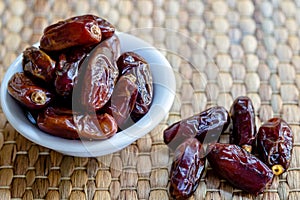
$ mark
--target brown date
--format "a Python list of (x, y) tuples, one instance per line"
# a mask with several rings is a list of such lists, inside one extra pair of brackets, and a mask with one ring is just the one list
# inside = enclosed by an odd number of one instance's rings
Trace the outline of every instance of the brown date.
[(228, 112), (224, 107), (216, 106), (217, 107), (212, 107), (198, 114), (182, 120), (173, 124), (167, 128), (164, 132), (164, 142), (172, 149), (174, 149), (186, 139), (191, 137), (195, 137), (202, 143), (212, 143), (217, 142), (220, 136), (227, 128), (230, 122), (230, 118)]
[(279, 175), (283, 173), (289, 167), (292, 155), (293, 141), (293, 133), (291, 129), (287, 123), (283, 120), (279, 118), (272, 118), (262, 125), (259, 129), (257, 137), (257, 146), (259, 154), (261, 158), (272, 170), (275, 175)]
[(119, 73), (118, 69), (116, 65), (116, 60), (117, 55), (120, 51), (119, 40), (117, 36), (113, 36), (108, 39), (102, 42), (93, 49), (83, 62), (80, 67), (78, 74), (77, 82), (74, 86), (73, 91), (73, 100), (76, 99), (81, 100), (78, 102), (74, 102), (73, 107), (80, 107), (88, 112), (98, 110), (104, 106), (109, 100), (112, 94)]
[(72, 93), (74, 84), (76, 83), (78, 74), (78, 71), (81, 64), (86, 57), (88, 53), (86, 49), (77, 47), (68, 51), (67, 53), (62, 53), (59, 57), (58, 61), (56, 63), (56, 69), (55, 74), (56, 74), (54, 83), (56, 91), (59, 95), (64, 96), (68, 96)]
[(133, 123), (133, 122), (130, 117), (130, 115), (134, 107), (137, 97), (137, 93), (138, 89), (134, 79), (136, 79), (133, 75), (129, 74), (131, 75), (122, 75), (117, 82), (111, 97), (110, 101), (105, 105), (105, 109), (103, 109), (114, 117), (120, 129), (123, 130)]
[(85, 19), (92, 20), (96, 20), (97, 23), (99, 28), (100, 28), (102, 36), (102, 41), (112, 36), (115, 32), (115, 27), (110, 23), (106, 20), (100, 17), (94, 15), (88, 14), (86, 15), (76, 16), (68, 19), (64, 21), (59, 21), (59, 22), (49, 26), (44, 29), (44, 33), (45, 33), (54, 28), (66, 22), (69, 22), (74, 20)]
[(230, 183), (234, 186), (247, 192), (256, 195), (263, 192), (264, 189), (272, 182), (273, 176), (272, 170), (266, 165), (256, 157), (240, 147), (236, 145), (232, 144), (223, 144), (217, 143), (208, 147), (210, 151), (207, 156), (209, 162), (213, 170)]
[(119, 73), (122, 74), (131, 74), (135, 76), (136, 78), (136, 83), (138, 86), (138, 94), (134, 109), (133, 110), (131, 114), (132, 120), (133, 118), (136, 122), (138, 120), (147, 113), (150, 107), (152, 101), (153, 95), (153, 86), (152, 75), (150, 70), (150, 66), (144, 58), (137, 54), (133, 52), (126, 52), (121, 55), (117, 61), (117, 64), (119, 69)]
[(68, 19), (58, 22), (44, 29), (44, 33), (40, 40), (40, 46), (42, 50), (49, 51), (57, 51), (61, 50), (75, 46), (91, 46), (97, 44), (101, 41), (102, 36), (101, 31), (96, 20), (89, 17), (85, 18), (86, 17), (76, 17)]
[(55, 73), (55, 61), (51, 59), (48, 55), (36, 47), (31, 46), (25, 49), (23, 53), (23, 58), (22, 62), (23, 70), (26, 74), (38, 80), (41, 80), (46, 83), (51, 84), (53, 83), (53, 81)]
[(203, 155), (202, 146), (200, 142), (195, 138), (189, 138), (177, 147), (174, 153), (174, 160), (171, 167), (170, 178), (170, 186), (169, 190), (172, 197), (176, 199), (181, 200), (189, 198), (195, 191), (199, 185), (200, 179), (204, 171), (205, 159)]
[(47, 107), (44, 112), (39, 112), (37, 119), (37, 124), (40, 129), (50, 134), (64, 138), (71, 139), (77, 139), (81, 138), (88, 139), (105, 139), (110, 137), (114, 135), (117, 131), (117, 125), (115, 121), (111, 116), (107, 114), (97, 115), (84, 115), (77, 113), (72, 113), (74, 111), (63, 108), (59, 108)]
[(241, 97), (236, 98), (232, 105), (230, 110), (230, 114), (232, 119), (232, 125), (233, 123), (231, 138), (231, 143), (235, 144), (240, 146), (246, 150), (251, 153), (252, 150), (252, 146), (255, 141), (257, 133), (256, 129), (255, 118), (255, 113), (254, 108), (252, 102), (249, 97), (243, 96), (239, 96)]
[(46, 107), (53, 99), (54, 95), (47, 90), (46, 89), (39, 86), (26, 76), (23, 72), (19, 72), (19, 73), (14, 74), (11, 78), (8, 83), (8, 93), (20, 103), (31, 110), (41, 109)]

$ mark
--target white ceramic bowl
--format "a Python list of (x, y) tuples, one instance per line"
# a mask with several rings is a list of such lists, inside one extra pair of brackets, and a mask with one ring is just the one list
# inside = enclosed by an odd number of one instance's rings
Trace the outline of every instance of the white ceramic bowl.
[(149, 112), (141, 119), (136, 123), (128, 128), (118, 133), (109, 139), (98, 141), (74, 140), (70, 140), (50, 135), (40, 130), (28, 120), (18, 103), (7, 93), (7, 85), (9, 80), (13, 74), (22, 70), (22, 55), (18, 56), (16, 60), (12, 64), (7, 71), (1, 85), (1, 103), (2, 109), (8, 120), (15, 129), (26, 138), (38, 144), (57, 151), (67, 155), (83, 157), (94, 157), (112, 153), (122, 149), (148, 133), (164, 119), (172, 105), (175, 95), (175, 77), (172, 69), (169, 63), (163, 55), (156, 49), (144, 41), (134, 36), (127, 34), (118, 32), (117, 34), (120, 40), (122, 52), (133, 51), (144, 57), (150, 65), (153, 77), (154, 89), (153, 101)]

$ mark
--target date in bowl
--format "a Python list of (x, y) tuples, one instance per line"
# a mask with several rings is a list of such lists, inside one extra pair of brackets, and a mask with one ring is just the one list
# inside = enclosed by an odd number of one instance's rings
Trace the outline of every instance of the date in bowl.
[(158, 125), (166, 116), (173, 103), (175, 96), (175, 77), (171, 66), (164, 56), (155, 48), (146, 42), (134, 36), (125, 33), (117, 32), (121, 46), (121, 52), (133, 51), (145, 58), (145, 59), (150, 65), (153, 78), (153, 100), (150, 108), (147, 114), (137, 122), (131, 126), (119, 132), (109, 139), (101, 140), (95, 140), (91, 141), (87, 140), (70, 140), (50, 135), (42, 131), (28, 120), (22, 108), (7, 92), (7, 83), (14, 73), (22, 71), (22, 55), (18, 56), (9, 68), (6, 73), (1, 84), (1, 103), (2, 109), (10, 124), (21, 134), (29, 140), (35, 143), (62, 153), (68, 155), (82, 157), (95, 157), (112, 153), (121, 150), (143, 136), (148, 133)]

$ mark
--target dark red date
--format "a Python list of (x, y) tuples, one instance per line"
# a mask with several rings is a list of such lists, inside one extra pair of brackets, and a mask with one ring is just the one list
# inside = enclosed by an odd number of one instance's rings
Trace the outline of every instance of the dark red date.
[(102, 36), (101, 31), (96, 20), (89, 17), (74, 17), (57, 23), (45, 28), (44, 33), (40, 41), (40, 45), (41, 49), (48, 51), (58, 51), (72, 47), (77, 46), (91, 46), (97, 44), (101, 41)]
[(174, 155), (174, 160), (171, 167), (170, 178), (170, 186), (169, 190), (172, 197), (176, 199), (181, 200), (189, 198), (195, 191), (199, 185), (200, 179), (204, 171), (205, 159), (203, 154), (202, 147), (201, 143), (195, 138), (189, 138), (176, 148)]
[(51, 84), (52, 85), (55, 73), (55, 61), (51, 59), (48, 55), (39, 49), (35, 47), (32, 46), (25, 49), (23, 53), (23, 58), (22, 62), (23, 70), (27, 75), (37, 80), (41, 80), (46, 83), (50, 85)]
[(133, 122), (130, 117), (130, 115), (134, 107), (137, 97), (138, 86), (135, 84), (136, 78), (132, 75), (124, 75), (122, 76), (121, 76), (117, 83), (115, 88), (114, 89), (110, 102), (105, 105), (105, 111), (112, 115), (115, 119), (120, 129), (123, 130), (129, 126), (133, 124)]
[(18, 73), (17, 73), (12, 76), (8, 83), (8, 93), (20, 103), (24, 106), (32, 110), (35, 110), (44, 108), (51, 102), (53, 98), (53, 94), (51, 93), (47, 90), (46, 89), (39, 86), (30, 79), (22, 72)]
[(230, 118), (228, 112), (224, 107), (216, 106), (217, 107), (212, 107), (198, 114), (182, 120), (173, 124), (164, 131), (164, 142), (172, 149), (174, 149), (186, 139), (191, 137), (195, 137), (202, 143), (212, 143), (217, 142), (220, 136), (227, 128), (230, 122)]
[(59, 95), (64, 96), (68, 96), (72, 93), (74, 85), (77, 81), (78, 72), (79, 68), (83, 61), (86, 57), (88, 53), (86, 49), (77, 47), (79, 48), (76, 48), (72, 49), (66, 53), (62, 53), (59, 57), (58, 61), (56, 63), (56, 69), (55, 73), (56, 75), (54, 83), (56, 91)]
[(90, 115), (86, 114), (84, 115), (77, 113), (73, 113), (73, 111), (69, 109), (48, 107), (45, 111), (38, 114), (37, 120), (37, 124), (40, 129), (50, 134), (64, 138), (71, 139), (77, 139), (81, 138), (88, 139), (105, 139), (110, 137), (114, 135), (117, 131), (117, 125), (113, 117), (107, 114), (97, 115)]
[(150, 70), (150, 66), (144, 58), (133, 52), (126, 52), (121, 55), (117, 61), (117, 64), (119, 69), (119, 73), (122, 74), (131, 74), (135, 76), (136, 78), (136, 83), (138, 86), (138, 95), (135, 106), (133, 110), (131, 115), (132, 119), (136, 121), (138, 120), (148, 112), (152, 101), (153, 95), (153, 84), (152, 75)]
[(266, 165), (256, 157), (240, 147), (236, 145), (232, 144), (221, 144), (217, 143), (208, 147), (210, 151), (207, 156), (209, 162), (213, 170), (221, 176), (234, 186), (247, 192), (256, 195), (263, 192), (264, 189), (272, 182), (273, 176), (272, 170)]
[(241, 96), (241, 97), (236, 98), (231, 107), (230, 112), (232, 120), (232, 125), (233, 123), (231, 138), (231, 143), (236, 144), (240, 146), (246, 150), (251, 153), (252, 149), (252, 146), (255, 141), (257, 133), (256, 129), (255, 118), (255, 111), (252, 102), (249, 98), (245, 96)]
[[(115, 84), (119, 74), (115, 59), (120, 51), (119, 41), (116, 35), (98, 44), (83, 62), (79, 70), (77, 83), (74, 86), (73, 90), (77, 90), (73, 94), (73, 100), (80, 99), (77, 106), (83, 107), (87, 112), (98, 110), (102, 108), (109, 100), (111, 96), (115, 86)], [(113, 41), (114, 45), (110, 45)]]
[(258, 132), (257, 140), (257, 144), (258, 150), (262, 160), (270, 167), (275, 175), (279, 175), (283, 173), (289, 167), (292, 155), (293, 141), (293, 133), (291, 129), (287, 123), (283, 120), (279, 118), (272, 118), (265, 123), (261, 126)]

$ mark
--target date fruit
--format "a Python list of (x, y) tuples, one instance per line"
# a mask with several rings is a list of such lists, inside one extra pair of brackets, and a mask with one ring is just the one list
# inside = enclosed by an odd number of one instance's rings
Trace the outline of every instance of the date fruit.
[(255, 113), (254, 108), (252, 102), (249, 98), (245, 96), (241, 96), (241, 97), (236, 98), (231, 107), (230, 112), (230, 113), (232, 120), (233, 127), (232, 128), (231, 143), (235, 144), (240, 146), (246, 150), (251, 153), (252, 149), (252, 146), (256, 138), (257, 133), (256, 129), (255, 118)]
[(164, 132), (164, 142), (172, 149), (174, 149), (186, 139), (191, 137), (195, 137), (202, 143), (212, 143), (217, 142), (220, 136), (227, 128), (230, 122), (230, 118), (228, 113), (225, 108), (220, 106), (215, 106), (217, 107), (212, 107), (198, 114), (182, 120), (173, 124), (167, 128)]
[(22, 62), (23, 70), (27, 75), (37, 79), (37, 80), (41, 80), (46, 83), (50, 85), (53, 81), (55, 73), (55, 61), (51, 59), (48, 55), (36, 47), (32, 46), (25, 49), (23, 53), (23, 58)]
[(72, 93), (74, 85), (77, 81), (78, 72), (79, 68), (83, 61), (86, 57), (88, 53), (87, 52), (84, 48), (78, 48), (80, 47), (72, 49), (70, 51), (66, 53), (62, 53), (59, 57), (58, 61), (56, 63), (56, 69), (55, 73), (56, 75), (54, 83), (56, 91), (59, 95), (64, 96), (68, 96)]
[(67, 110), (59, 108), (47, 107), (44, 111), (39, 113), (37, 119), (37, 124), (39, 128), (43, 131), (52, 135), (68, 139), (78, 139), (80, 138), (78, 134), (77, 128), (74, 122), (73, 117), (72, 111)]
[(119, 73), (122, 74), (131, 74), (135, 76), (136, 78), (136, 83), (138, 86), (138, 96), (136, 101), (135, 106), (131, 114), (132, 119), (136, 121), (137, 121), (148, 112), (153, 98), (153, 84), (152, 75), (150, 70), (150, 66), (144, 58), (133, 52), (126, 52), (121, 55), (117, 61), (117, 64), (119, 69)]
[(51, 102), (53, 98), (53, 94), (51, 93), (47, 90), (46, 89), (39, 86), (26, 76), (23, 72), (18, 72), (20, 73), (15, 73), (11, 78), (8, 83), (8, 93), (15, 99), (23, 105), (31, 110), (35, 110), (44, 108)]
[(40, 41), (40, 46), (42, 50), (49, 51), (57, 51), (65, 49), (76, 46), (91, 46), (100, 43), (102, 36), (101, 31), (96, 20), (92, 19), (89, 17), (72, 17), (74, 18), (67, 19), (63, 21), (58, 22), (46, 28), (45, 29)]
[(116, 81), (118, 77), (119, 73), (118, 69), (116, 65), (116, 60), (120, 53), (120, 43), (118, 37), (114, 35), (108, 39), (102, 42), (93, 49), (83, 62), (80, 68), (77, 83), (75, 84), (76, 88), (76, 92), (73, 95), (73, 99), (77, 99), (78, 95), (80, 100), (79, 104), (83, 106), (86, 111), (93, 111), (98, 110), (104, 106), (110, 99), (115, 86)]
[(236, 145), (232, 144), (223, 144), (217, 143), (208, 147), (210, 151), (207, 156), (209, 162), (213, 170), (216, 172), (234, 186), (243, 190), (249, 193), (257, 195), (263, 191), (271, 182), (273, 178), (273, 174), (271, 169), (256, 157), (240, 147)]
[(69, 139), (77, 139), (81, 138), (88, 139), (105, 139), (110, 137), (117, 132), (117, 125), (113, 117), (107, 114), (97, 115), (93, 115), (74, 113), (70, 110), (63, 108), (59, 108), (47, 107), (44, 112), (39, 112), (37, 119), (37, 124), (40, 129), (50, 134), (64, 138)]
[(199, 185), (200, 179), (204, 171), (205, 159), (203, 155), (202, 146), (200, 142), (195, 138), (189, 138), (177, 147), (174, 153), (174, 160), (171, 167), (170, 178), (170, 186), (169, 190), (172, 197), (178, 200), (185, 199), (189, 198), (192, 195)]
[(138, 88), (135, 82), (136, 81), (134, 76), (130, 74), (131, 75), (124, 75), (120, 77), (112, 94), (111, 99), (107, 104), (109, 104), (110, 105), (105, 105), (105, 111), (112, 115), (115, 119), (120, 129), (123, 130), (133, 123), (133, 122), (130, 117), (130, 115), (133, 109), (136, 102)]
[(272, 118), (262, 125), (259, 129), (257, 139), (257, 148), (262, 160), (270, 167), (275, 175), (279, 175), (283, 173), (289, 167), (292, 155), (293, 141), (293, 133), (291, 129), (287, 123), (283, 120), (279, 118)]
[[(86, 58), (81, 65), (78, 74), (77, 82), (74, 86), (73, 91), (73, 100), (79, 99), (81, 102), (74, 102), (74, 108), (79, 107), (83, 109), (88, 112), (96, 111), (102, 108), (110, 99), (115, 86), (116, 81), (118, 77), (119, 73), (116, 63), (115, 57), (120, 51), (119, 41), (117, 37), (112, 37), (98, 44)], [(117, 44), (110, 45), (112, 41)]]

